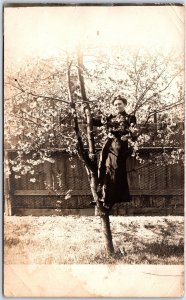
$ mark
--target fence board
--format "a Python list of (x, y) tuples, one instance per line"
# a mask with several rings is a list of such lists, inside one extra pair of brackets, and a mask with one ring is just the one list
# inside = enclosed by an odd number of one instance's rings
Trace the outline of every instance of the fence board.
[(30, 215), (35, 216), (43, 216), (60, 215), (75, 215), (90, 216), (94, 216), (95, 214), (95, 210), (93, 209), (64, 209), (60, 210), (54, 209), (29, 209), (17, 208), (15, 212), (17, 216), (26, 216)]
[[(30, 216), (28, 215), (37, 216), (49, 216), (53, 215), (64, 216), (72, 215), (85, 216), (94, 216), (95, 214), (95, 210), (90, 208), (88, 209), (64, 209), (60, 210), (54, 209), (29, 209), (17, 208), (15, 211), (16, 215), (21, 216)], [(139, 215), (137, 216), (144, 215), (156, 215), (160, 216), (160, 215), (164, 216), (171, 215), (183, 215), (183, 211), (182, 209), (178, 209), (166, 208), (162, 209), (147, 207), (148, 208), (133, 209), (135, 208), (123, 209), (115, 209), (114, 208), (110, 215), (125, 215), (123, 216), (132, 215)]]
[[(130, 193), (132, 195), (172, 195), (170, 196), (178, 195), (182, 195), (184, 194), (183, 189), (170, 189), (160, 190), (154, 189), (156, 190), (149, 190), (139, 189), (137, 190), (131, 190)], [(16, 190), (14, 194), (15, 195), (25, 196), (29, 196), (34, 195), (34, 196), (47, 195), (54, 195), (56, 196), (61, 195), (65, 196), (67, 192), (59, 190), (58, 189), (57, 194), (53, 191), (43, 190)], [(79, 196), (84, 195), (91, 195), (91, 194), (90, 190), (72, 190), (71, 195)]]
[[(27, 196), (32, 195), (36, 196), (39, 195), (37, 196), (44, 195), (53, 195), (57, 196), (60, 195), (64, 195), (64, 196), (66, 195), (66, 191), (61, 191), (60, 189), (57, 193), (57, 195), (54, 191), (48, 190), (18, 190), (16, 191), (15, 191), (14, 195), (19, 195), (23, 196), (23, 195)], [(84, 191), (80, 190), (72, 190), (71, 195), (91, 195), (90, 189), (89, 191), (87, 190), (88, 191), (82, 190)]]
[[(47, 161), (39, 166), (35, 167), (35, 174), (37, 181), (34, 183), (30, 182), (30, 175), (24, 176), (20, 179), (15, 180), (11, 182), (12, 189), (11, 194), (13, 201), (13, 212), (18, 213), (26, 214), (30, 211), (32, 215), (32, 209), (40, 215), (46, 213), (51, 215), (53, 210), (60, 209), (60, 210), (69, 209), (87, 209), (92, 198), (90, 188), (88, 181), (87, 175), (82, 163), (78, 158), (74, 158), (70, 164), (68, 155), (60, 152), (54, 152), (51, 157), (56, 161), (53, 164)], [(183, 212), (183, 195), (184, 179), (183, 181), (184, 167), (181, 165), (156, 166), (152, 164), (140, 164), (138, 160), (131, 157), (127, 161), (128, 178), (130, 191), (132, 198), (130, 205), (131, 210), (126, 210), (126, 208), (116, 208), (117, 212), (122, 209), (127, 214), (155, 214), (164, 212), (174, 214), (176, 211)], [(70, 199), (65, 199), (66, 194), (69, 189), (72, 190)], [(44, 182), (50, 185), (51, 189), (46, 189)], [(61, 186), (58, 185), (58, 178), (61, 182)], [(77, 166), (71, 169), (71, 164)], [(53, 188), (57, 190), (57, 193), (52, 190)]]

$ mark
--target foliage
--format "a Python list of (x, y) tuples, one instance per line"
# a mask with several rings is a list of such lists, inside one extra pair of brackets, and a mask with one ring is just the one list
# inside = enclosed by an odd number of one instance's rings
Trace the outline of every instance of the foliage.
[[(183, 73), (182, 58), (179, 54), (158, 52), (154, 50), (150, 52), (144, 49), (132, 51), (122, 47), (117, 47), (110, 49), (90, 49), (84, 50), (84, 57), (83, 74), (86, 90), (86, 94), (90, 104), (92, 115), (99, 118), (109, 115), (113, 109), (109, 104), (114, 94), (123, 93), (128, 100), (127, 113), (135, 113), (139, 124), (133, 130), (138, 138), (135, 142), (129, 139), (129, 143), (133, 148), (135, 156), (140, 159), (138, 148), (146, 146), (174, 147), (171, 153), (164, 150), (163, 154), (155, 159), (162, 163), (176, 163), (183, 158), (183, 101), (184, 97), (183, 90)], [(29, 172), (33, 175), (32, 181), (34, 181), (34, 167), (47, 160), (52, 162), (50, 155), (52, 149), (58, 148), (71, 154), (77, 154), (77, 138), (74, 131), (74, 116), (78, 117), (79, 129), (85, 149), (88, 145), (86, 130), (86, 124), (83, 113), (83, 103), (77, 72), (77, 56), (73, 53), (69, 54), (71, 69), (71, 87), (76, 108), (71, 108), (69, 104), (68, 93), (66, 57), (64, 53), (59, 57), (48, 59), (37, 59), (29, 61), (18, 70), (10, 69), (5, 70), (5, 146), (18, 151), (15, 159), (10, 161), (12, 170), (16, 173), (16, 178)], [(96, 148), (100, 148), (107, 137), (107, 129), (103, 126), (95, 131), (95, 138)], [(29, 153), (33, 154), (31, 160), (26, 157)]]

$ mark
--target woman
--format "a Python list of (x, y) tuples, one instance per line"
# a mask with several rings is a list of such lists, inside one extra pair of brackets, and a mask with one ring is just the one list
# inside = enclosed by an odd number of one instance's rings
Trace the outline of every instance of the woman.
[(93, 126), (106, 126), (109, 132), (108, 139), (104, 145), (102, 149), (99, 161), (98, 174), (98, 191), (100, 199), (103, 203), (103, 206), (108, 209), (111, 209), (114, 204), (124, 202), (129, 202), (131, 198), (130, 196), (128, 183), (127, 178), (126, 164), (126, 160), (131, 150), (129, 149), (128, 144), (128, 137), (134, 138), (131, 133), (129, 127), (136, 125), (136, 119), (134, 115), (130, 115), (126, 113), (125, 108), (127, 104), (127, 100), (119, 95), (113, 99), (112, 103), (116, 111), (116, 115), (111, 115), (105, 120), (101, 120), (93, 119)]

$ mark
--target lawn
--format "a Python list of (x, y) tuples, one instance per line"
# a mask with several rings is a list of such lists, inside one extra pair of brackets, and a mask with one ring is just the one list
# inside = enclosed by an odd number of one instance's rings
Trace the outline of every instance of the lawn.
[(13, 216), (4, 218), (4, 264), (104, 264), (183, 264), (184, 240), (184, 218), (180, 216), (152, 217), (137, 217), (115, 216), (110, 217), (113, 236), (113, 241), (116, 254), (112, 257), (107, 257), (104, 246), (104, 241), (101, 229), (101, 221), (99, 217), (58, 216), (42, 217), (19, 217)]

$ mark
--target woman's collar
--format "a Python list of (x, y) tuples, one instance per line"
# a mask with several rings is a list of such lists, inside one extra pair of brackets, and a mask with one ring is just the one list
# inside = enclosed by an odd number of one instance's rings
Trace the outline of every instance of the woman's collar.
[(125, 110), (124, 110), (121, 112), (118, 113), (124, 116), (128, 115), (127, 114)]

